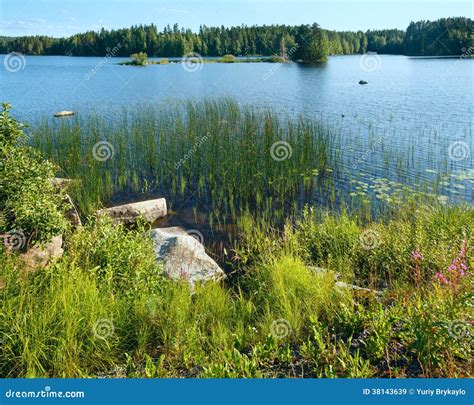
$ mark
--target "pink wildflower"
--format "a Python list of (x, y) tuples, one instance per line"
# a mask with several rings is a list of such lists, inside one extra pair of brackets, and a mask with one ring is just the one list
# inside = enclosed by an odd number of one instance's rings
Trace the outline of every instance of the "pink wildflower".
[(450, 284), (448, 280), (444, 274), (440, 272), (437, 272), (434, 277), (439, 283), (441, 285), (448, 285)]
[(422, 261), (423, 260), (423, 256), (418, 247), (416, 250), (412, 252), (412, 259), (416, 262)]

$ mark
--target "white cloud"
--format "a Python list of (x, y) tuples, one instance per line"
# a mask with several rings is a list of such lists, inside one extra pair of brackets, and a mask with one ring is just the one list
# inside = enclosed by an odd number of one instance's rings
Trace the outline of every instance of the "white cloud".
[(43, 19), (30, 19), (28, 20), (0, 21), (0, 30), (12, 31), (13, 30), (32, 31), (36, 32), (41, 31), (45, 32), (46, 31), (51, 31), (55, 29), (55, 27), (51, 25), (47, 24), (47, 21)]

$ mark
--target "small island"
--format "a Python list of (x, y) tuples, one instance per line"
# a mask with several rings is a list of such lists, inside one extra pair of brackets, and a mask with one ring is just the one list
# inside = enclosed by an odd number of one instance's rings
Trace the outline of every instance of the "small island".
[(229, 54), (219, 57), (213, 57), (204, 59), (197, 55), (184, 56), (183, 58), (171, 61), (167, 58), (162, 58), (158, 60), (150, 60), (145, 52), (130, 54), (130, 60), (119, 62), (118, 65), (131, 66), (138, 66), (143, 67), (149, 65), (166, 65), (172, 63), (180, 63), (184, 61), (189, 64), (200, 63), (246, 63), (289, 63), (290, 61), (287, 57), (283, 56), (275, 55), (267, 57), (253, 57), (239, 58), (233, 55)]

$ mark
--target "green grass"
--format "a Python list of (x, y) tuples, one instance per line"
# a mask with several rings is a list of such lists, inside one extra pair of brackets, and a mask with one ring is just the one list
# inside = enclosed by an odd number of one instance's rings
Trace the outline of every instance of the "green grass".
[[(187, 64), (191, 64), (228, 63), (289, 63), (290, 61), (283, 57), (277, 55), (269, 56), (270, 57), (237, 58), (233, 55), (225, 55), (219, 58), (200, 58), (198, 54), (194, 54), (191, 58), (187, 59), (185, 58)], [(132, 66), (162, 65), (170, 64), (169, 58), (162, 58), (158, 60), (151, 60), (137, 61), (135, 59), (118, 63), (119, 65)], [(181, 63), (181, 61), (175, 61), (171, 63)]]
[[(470, 331), (468, 324), (470, 318), (469, 293), (472, 287), (472, 276), (465, 276), (455, 288), (438, 285), (433, 278), (434, 271), (445, 271), (460, 249), (465, 238), (472, 244), (473, 211), (461, 208), (425, 212), (414, 225), (402, 217), (387, 224), (373, 224), (367, 229), (378, 229), (382, 244), (389, 241), (403, 245), (407, 242), (402, 230), (411, 232), (413, 245), (400, 252), (396, 246), (368, 251), (357, 246), (360, 235), (366, 230), (339, 216), (328, 216), (322, 223), (305, 217), (296, 229), (290, 228), (281, 236), (267, 235), (274, 241), (275, 251), (267, 250), (264, 243), (252, 253), (253, 263), (235, 267), (238, 275), (230, 285), (212, 284), (200, 286), (191, 295), (186, 284), (165, 279), (155, 263), (150, 241), (144, 237), (144, 229), (130, 230), (92, 221), (67, 240), (67, 254), (48, 269), (25, 273), (17, 256), (2, 251), (1, 329), (2, 343), (1, 375), (9, 377), (79, 377), (100, 375), (154, 377), (184, 376), (217, 377), (273, 377), (277, 376), (350, 377), (391, 376), (457, 377), (469, 375)], [(360, 294), (334, 286), (334, 273), (340, 271), (343, 280), (365, 286), (388, 287), (381, 298), (368, 294)], [(423, 254), (423, 279), (416, 283), (412, 277), (414, 265), (410, 260), (412, 246), (419, 246)], [(325, 266), (330, 270), (322, 274), (312, 269), (314, 265)], [(338, 246), (331, 245), (339, 236), (347, 241)], [(390, 270), (389, 285), (383, 272), (387, 266)], [(308, 240), (309, 228), (315, 240)]]
[[(215, 230), (224, 230), (237, 224), (242, 216), (249, 212), (275, 226), (281, 226), (285, 219), (298, 213), (308, 201), (335, 211), (345, 207), (365, 220), (395, 214), (408, 198), (415, 195), (421, 205), (438, 200), (442, 203), (454, 201), (461, 192), (468, 200), (474, 171), (450, 172), (448, 161), (430, 155), (436, 152), (428, 148), (427, 160), (440, 161), (432, 182), (427, 181), (423, 161), (412, 156), (410, 145), (418, 141), (414, 138), (401, 140), (402, 146), (384, 145), (383, 162), (373, 163), (379, 177), (371, 176), (361, 168), (353, 166), (351, 150), (361, 151), (360, 161), (370, 157), (371, 145), (379, 138), (372, 130), (368, 140), (359, 135), (341, 137), (341, 128), (305, 118), (292, 118), (267, 109), (241, 105), (230, 99), (216, 99), (191, 102), (168, 101), (165, 105), (125, 109), (112, 118), (98, 115), (76, 116), (67, 120), (46, 120), (31, 129), (30, 144), (41, 151), (44, 156), (61, 168), (57, 175), (81, 180), (71, 192), (82, 215), (88, 215), (101, 206), (126, 199), (136, 200), (164, 196), (174, 212), (185, 204), (192, 205), (195, 216)], [(423, 134), (419, 137), (430, 139), (437, 145), (437, 134)]]
[[(299, 120), (295, 122), (276, 116), (273, 112), (242, 107), (230, 100), (216, 100), (167, 106), (161, 109), (148, 107), (136, 112), (124, 111), (120, 119), (111, 121), (99, 118), (76, 119), (72, 121), (46, 122), (32, 130), (31, 143), (62, 169), (58, 175), (82, 180), (73, 195), (82, 213), (89, 214), (103, 203), (107, 204), (117, 193), (145, 196), (158, 192), (165, 194), (172, 209), (180, 207), (193, 192), (208, 207), (207, 221), (218, 225), (227, 220), (233, 223), (249, 206), (253, 212), (272, 213), (287, 200), (314, 189), (335, 160), (331, 146), (337, 139), (336, 135), (316, 122)], [(99, 142), (108, 142), (103, 150), (110, 159), (102, 161), (94, 158), (94, 146)], [(276, 150), (274, 156), (283, 157), (285, 153), (292, 154), (290, 159), (275, 162), (270, 151), (277, 142), (284, 142), (280, 156)], [(316, 176), (316, 183), (307, 180)]]
[[(322, 207), (306, 208), (294, 218), (285, 220), (285, 211), (276, 209), (271, 200), (280, 196), (290, 201), (308, 186), (302, 173), (330, 173), (341, 166), (330, 132), (312, 121), (287, 122), (264, 111), (244, 109), (231, 102), (193, 103), (161, 111), (145, 110), (132, 117), (124, 113), (122, 125), (97, 119), (45, 124), (33, 133), (32, 142), (60, 166), (65, 176), (82, 180), (73, 193), (85, 214), (120, 192), (136, 192), (157, 182), (171, 187), (170, 200), (175, 207), (189, 184), (196, 185), (200, 195), (218, 212), (212, 214), (217, 222), (223, 212), (234, 221), (240, 233), (232, 253), (227, 282), (199, 285), (191, 294), (187, 283), (166, 279), (155, 259), (152, 243), (143, 224), (131, 230), (91, 216), (84, 218), (85, 226), (65, 233), (65, 254), (45, 269), (27, 270), (17, 252), (0, 247), (0, 328), (1, 350), (0, 376), (5, 377), (303, 377), (470, 377), (474, 211), (472, 206), (459, 204), (455, 206), (442, 205), (421, 193), (393, 203), (376, 219), (369, 214), (376, 209), (366, 200), (366, 210), (328, 210)], [(44, 162), (45, 166), (35, 165), (20, 190), (8, 190), (10, 200), (50, 174), (51, 166)], [(283, 139), (292, 144), (292, 158), (278, 163), (268, 155), (272, 144)], [(114, 146), (114, 157), (105, 161), (94, 159), (91, 151), (98, 140), (107, 140)], [(336, 280), (381, 291), (381, 295), (334, 285)], [(39, 193), (55, 214), (60, 201)], [(2, 121), (5, 135), (17, 128), (9, 119)], [(34, 211), (35, 200), (23, 199), (23, 206)], [(9, 145), (23, 157), (24, 148)], [(16, 226), (14, 215), (7, 222)], [(207, 140), (198, 143), (204, 133)]]

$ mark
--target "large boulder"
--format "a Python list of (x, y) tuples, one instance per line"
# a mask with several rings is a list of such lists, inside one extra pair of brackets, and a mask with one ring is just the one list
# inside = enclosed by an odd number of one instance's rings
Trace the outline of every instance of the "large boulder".
[(151, 234), (157, 261), (163, 263), (164, 269), (167, 275), (174, 279), (179, 279), (188, 281), (193, 286), (199, 282), (205, 282), (211, 280), (219, 280), (225, 277), (225, 273), (212, 258), (207, 255), (203, 246), (198, 240), (179, 227), (152, 229)]
[(51, 239), (51, 242), (35, 245), (29, 248), (25, 253), (21, 254), (21, 257), (25, 263), (27, 268), (33, 269), (37, 267), (45, 267), (49, 264), (55, 259), (62, 257), (64, 251), (62, 247), (63, 241), (62, 236), (56, 236)]
[(122, 223), (126, 225), (130, 225), (136, 223), (139, 218), (142, 218), (148, 222), (153, 223), (158, 219), (167, 216), (167, 207), (165, 198), (160, 199), (157, 199), (122, 205), (104, 209), (97, 211), (97, 216), (108, 216), (116, 223)]

